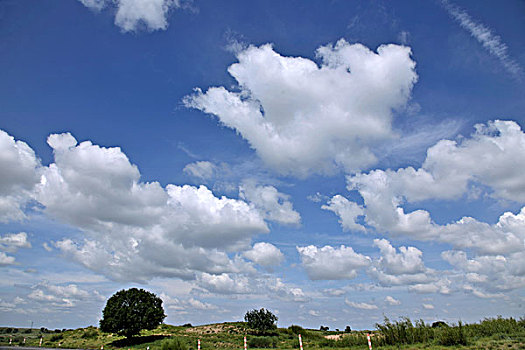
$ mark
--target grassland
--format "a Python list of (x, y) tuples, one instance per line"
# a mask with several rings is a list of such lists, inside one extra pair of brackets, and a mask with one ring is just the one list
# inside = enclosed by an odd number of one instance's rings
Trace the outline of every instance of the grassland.
[[(123, 337), (113, 334), (100, 332), (96, 327), (81, 328), (73, 330), (59, 330), (11, 328), (7, 327), (0, 328), (0, 345), (9, 345), (10, 340), (13, 347), (24, 345), (24, 337), (26, 346), (38, 346), (41, 338), (43, 347), (99, 349), (103, 346), (105, 350), (116, 349), (149, 350), (161, 350), (161, 344), (166, 339), (179, 338), (192, 350), (197, 349), (197, 339), (201, 340), (201, 350), (224, 349), (243, 349), (243, 336), (247, 335), (249, 349), (275, 348), (280, 349), (299, 349), (298, 334), (302, 335), (304, 349), (334, 350), (341, 349), (368, 349), (366, 331), (354, 331), (347, 333), (306, 329), (296, 326), (278, 329), (268, 335), (257, 335), (246, 329), (246, 323), (236, 322), (198, 326), (174, 326), (164, 324), (152, 331), (142, 331), (141, 335), (129, 341)], [(434, 327), (421, 321), (413, 322), (405, 318), (394, 321), (386, 320), (371, 332), (373, 349), (426, 349), (430, 350), (441, 349), (525, 349), (525, 319), (500, 318), (486, 319), (478, 323), (467, 325), (460, 324), (451, 326), (443, 325)]]

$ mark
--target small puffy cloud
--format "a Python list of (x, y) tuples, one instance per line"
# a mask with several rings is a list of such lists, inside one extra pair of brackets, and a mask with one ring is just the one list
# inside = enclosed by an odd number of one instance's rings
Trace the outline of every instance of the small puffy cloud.
[(414, 292), (420, 294), (428, 294), (439, 293), (445, 295), (449, 295), (452, 291), (450, 287), (451, 285), (451, 281), (445, 278), (443, 278), (431, 283), (419, 283), (411, 285), (408, 288), (409, 291)]
[(0, 250), (12, 253), (17, 251), (20, 248), (31, 248), (31, 244), (27, 238), (27, 233), (23, 232), (14, 234), (10, 233), (0, 236)]
[(306, 295), (304, 291), (301, 288), (287, 285), (279, 278), (272, 278), (264, 282), (265, 288), (270, 292), (274, 294), (278, 298), (284, 301), (302, 302), (302, 303), (310, 301), (310, 297)]
[(31, 244), (27, 238), (27, 234), (25, 232), (21, 232), (16, 234), (10, 233), (0, 236), (0, 266), (15, 265), (15, 257), (9, 256), (5, 252), (11, 253), (15, 253), (21, 248), (31, 248)]
[(202, 180), (207, 180), (213, 177), (217, 170), (217, 166), (211, 162), (207, 161), (198, 161), (196, 162), (190, 163), (185, 166), (183, 170), (186, 174), (193, 176)]
[(358, 217), (364, 215), (364, 209), (356, 203), (350, 201), (344, 197), (340, 195), (336, 195), (329, 200), (327, 205), (323, 205), (322, 209), (328, 210), (333, 212), (339, 217), (339, 221), (343, 229), (343, 230), (354, 231), (366, 231), (365, 227), (360, 224), (356, 222)]
[(269, 243), (263, 242), (258, 243), (254, 244), (253, 248), (243, 253), (243, 256), (259, 265), (267, 267), (280, 265), (284, 261), (284, 256), (282, 252), (278, 248), (273, 245)]
[(320, 315), (319, 311), (315, 310), (309, 310), (308, 313), (311, 316), (316, 317), (320, 317)]
[(186, 310), (214, 310), (218, 308), (215, 305), (201, 301), (192, 297), (187, 299), (181, 300), (180, 299), (171, 297), (164, 293), (160, 293), (160, 297), (163, 301), (164, 305), (169, 309), (176, 310), (180, 312)]
[(414, 247), (399, 247), (399, 254), (394, 247), (385, 239), (375, 239), (373, 244), (380, 249), (381, 255), (378, 264), (384, 272), (391, 274), (414, 274), (424, 272), (425, 268), (422, 258), (422, 252)]
[(329, 197), (324, 195), (319, 192), (316, 192), (316, 193), (312, 195), (308, 195), (307, 198), (310, 201), (315, 203), (319, 203), (325, 201), (329, 199)]
[(168, 27), (168, 18), (169, 12), (181, 6), (181, 0), (78, 0), (85, 6), (98, 12), (107, 7), (116, 7), (115, 24), (121, 28), (123, 32), (135, 32), (141, 29), (145, 29), (149, 31), (164, 30)]
[(229, 274), (225, 273), (218, 275), (214, 275), (206, 273), (202, 273), (197, 281), (200, 286), (213, 293), (222, 294), (247, 294), (252, 292), (253, 290), (250, 285), (248, 277), (238, 275), (230, 276)]
[(432, 310), (434, 309), (434, 305), (430, 304), (422, 304), (423, 308), (428, 310)]
[(277, 222), (281, 224), (294, 225), (299, 225), (301, 221), (300, 214), (293, 209), (293, 205), (289, 200), (289, 196), (279, 192), (274, 186), (260, 186), (251, 181), (246, 181), (239, 187), (239, 194), (240, 198), (250, 203), (260, 211), (266, 219)]
[(360, 303), (354, 302), (347, 299), (345, 299), (345, 304), (353, 308), (361, 309), (362, 310), (374, 310), (378, 309), (378, 306), (373, 304), (363, 303), (365, 302)]
[(296, 247), (301, 258), (302, 264), (311, 280), (331, 280), (352, 279), (356, 277), (359, 269), (369, 266), (370, 262), (370, 258), (361, 254), (356, 253), (352, 248), (341, 245), (338, 249), (327, 245), (321, 248), (312, 245), (304, 247)]
[(283, 174), (290, 174), (304, 177), (312, 173), (332, 173), (341, 167), (350, 172), (373, 165), (377, 159), (371, 147), (379, 142), (395, 137), (391, 127), (393, 109), (404, 106), (409, 98), (413, 84), (417, 81), (414, 62), (410, 57), (411, 52), (408, 47), (393, 45), (382, 45), (374, 52), (360, 44), (350, 44), (341, 38), (335, 45), (321, 46), (316, 53), (321, 62), (320, 66), (312, 60), (301, 57), (285, 57), (276, 52), (270, 44), (246, 47), (237, 53), (238, 62), (229, 67), (228, 71), (237, 81), (241, 92), (232, 92), (223, 87), (213, 87), (204, 92), (196, 88), (196, 94), (184, 98), (185, 105), (216, 116), (222, 124), (237, 131), (251, 146), (268, 166)]
[(40, 163), (33, 150), (24, 142), (15, 139), (4, 131), (0, 129), (0, 169), (3, 169), (0, 173), (0, 222), (6, 222), (14, 220), (21, 220), (25, 218), (23, 207), (29, 200), (34, 187), (38, 183)]
[(4, 253), (5, 252), (0, 252), (0, 266), (6, 266), (15, 264), (15, 258)]
[(95, 11), (99, 11), (106, 7), (107, 3), (109, 3), (110, 0), (79, 0), (83, 5)]
[(394, 298), (390, 296), (386, 296), (384, 301), (390, 305), (394, 306), (402, 304), (401, 303), (401, 301)]
[(379, 259), (373, 261), (367, 272), (369, 276), (377, 280), (381, 285), (386, 286), (409, 285), (409, 286), (418, 285), (424, 285), (435, 286), (438, 280), (437, 271), (425, 267), (422, 258), (422, 252), (414, 247), (401, 247), (397, 249), (392, 246), (388, 240), (384, 239), (375, 239), (373, 244), (380, 249), (381, 255)]

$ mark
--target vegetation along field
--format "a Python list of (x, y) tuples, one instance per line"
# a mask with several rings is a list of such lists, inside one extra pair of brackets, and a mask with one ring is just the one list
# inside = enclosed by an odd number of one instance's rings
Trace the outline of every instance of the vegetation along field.
[[(12, 328), (6, 327), (0, 328), (0, 341), (1, 345), (23, 346), (25, 337), (27, 346), (38, 346), (41, 338), (43, 347), (100, 349), (102, 345), (105, 350), (122, 348), (127, 349), (176, 350), (197, 350), (197, 340), (201, 339), (201, 349), (242, 349), (244, 336), (247, 337), (248, 348), (299, 349), (298, 333), (302, 335), (304, 349), (368, 349), (366, 331), (337, 331), (304, 329), (299, 326), (291, 326), (287, 328), (278, 328), (263, 334), (248, 328), (245, 321), (197, 326), (193, 327), (189, 324), (182, 326), (162, 324), (155, 329), (141, 331), (140, 335), (129, 339), (115, 334), (102, 332), (96, 326), (72, 330), (64, 329), (49, 330), (45, 328), (36, 329)], [(485, 319), (478, 323), (449, 325), (442, 323), (427, 324), (422, 321), (413, 322), (407, 318), (393, 321), (386, 319), (372, 331), (372, 345), (374, 349), (451, 349), (455, 348), (470, 349), (525, 349), (525, 318), (517, 319), (500, 317)]]

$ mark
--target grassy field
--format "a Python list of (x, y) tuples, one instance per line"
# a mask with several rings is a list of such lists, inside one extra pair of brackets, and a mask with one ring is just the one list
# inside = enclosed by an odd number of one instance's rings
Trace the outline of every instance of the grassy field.
[[(328, 350), (345, 349), (368, 349), (365, 331), (353, 331), (349, 333), (304, 329), (298, 326), (277, 329), (271, 334), (263, 336), (253, 334), (242, 322), (205, 325), (193, 327), (189, 326), (175, 326), (163, 324), (154, 330), (144, 331), (130, 342), (123, 337), (112, 334), (100, 332), (96, 326), (71, 330), (59, 330), (12, 328), (4, 327), (0, 329), (0, 345), (9, 345), (10, 339), (12, 347), (23, 346), (25, 341), (25, 346), (38, 346), (41, 338), (43, 347), (100, 349), (102, 345), (105, 350), (118, 349), (166, 350), (168, 344), (162, 345), (168, 339), (179, 339), (191, 350), (197, 349), (197, 339), (201, 339), (201, 350), (222, 349), (243, 349), (243, 336), (247, 335), (249, 349), (275, 348), (280, 349), (299, 349), (298, 333), (302, 335), (304, 349), (324, 349)], [(461, 324), (449, 326), (445, 325), (434, 327), (421, 321), (413, 323), (408, 318), (392, 321), (387, 319), (372, 332), (372, 344), (374, 349), (492, 349), (525, 349), (525, 319), (520, 320), (496, 318), (487, 319), (475, 324), (465, 325)]]

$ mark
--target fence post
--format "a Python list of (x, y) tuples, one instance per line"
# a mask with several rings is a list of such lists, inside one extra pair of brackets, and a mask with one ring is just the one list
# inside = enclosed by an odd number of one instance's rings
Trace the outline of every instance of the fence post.
[(368, 342), (369, 350), (372, 350), (371, 338), (369, 333), (367, 333), (367, 338)]
[(300, 350), (303, 350), (303, 345), (301, 336), (300, 333), (298, 336), (299, 340)]
[(247, 339), (245, 335), (244, 338), (244, 350), (247, 350)]
[(201, 342), (199, 338), (198, 341), (198, 350), (201, 350)]

